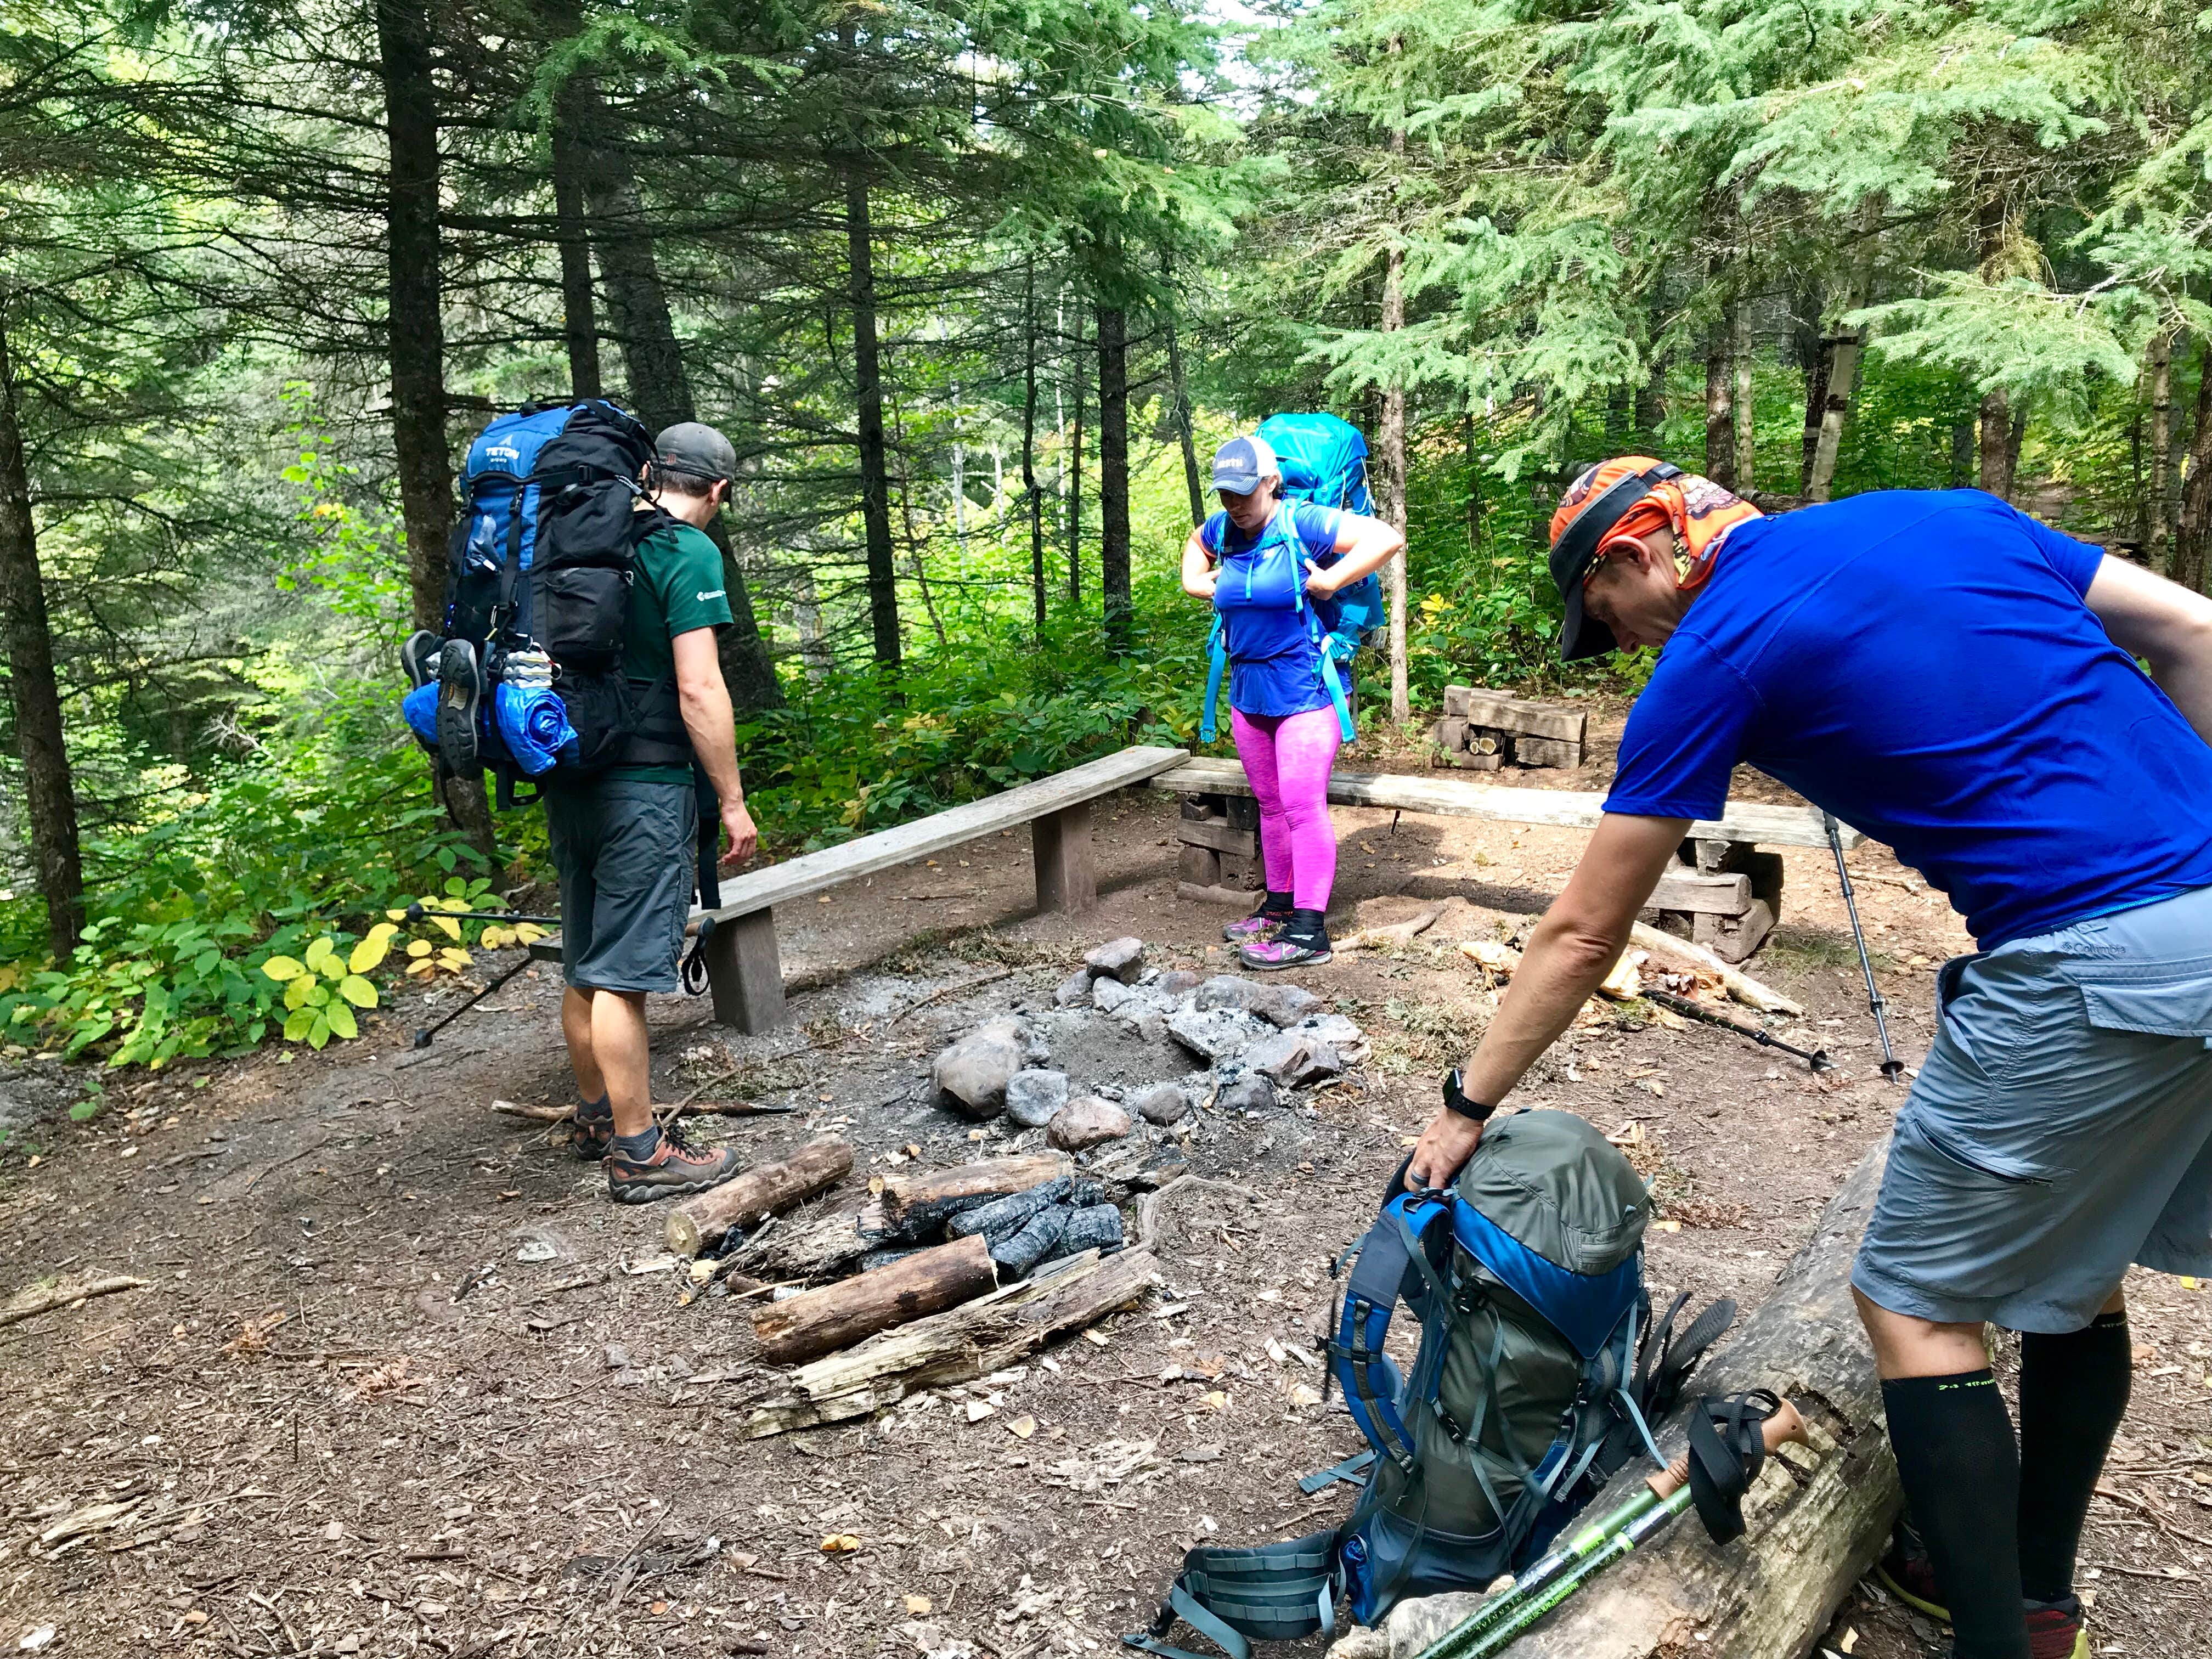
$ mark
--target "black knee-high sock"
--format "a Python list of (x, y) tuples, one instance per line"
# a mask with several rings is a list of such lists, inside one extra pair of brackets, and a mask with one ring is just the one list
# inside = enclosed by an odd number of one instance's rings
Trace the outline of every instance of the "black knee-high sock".
[(2010, 1419), (1991, 1372), (1985, 1369), (1969, 1373), (1885, 1381), (1882, 1388), (1890, 1433), (1909, 1510), (1928, 1549), (1939, 1589), (1953, 1618), (1955, 1659), (2029, 1659), (2015, 1531), (2020, 1486), (2020, 1455)]
[(2021, 1492), (2018, 1512), (2019, 1555), (2024, 1594), (2039, 1601), (2058, 1601), (2071, 1594), (2077, 1548), (2094, 1489), (2130, 1395), (2131, 1343), (2124, 1312), (2100, 1316), (2087, 1328), (2062, 1335), (2022, 1334), (2020, 1378)]

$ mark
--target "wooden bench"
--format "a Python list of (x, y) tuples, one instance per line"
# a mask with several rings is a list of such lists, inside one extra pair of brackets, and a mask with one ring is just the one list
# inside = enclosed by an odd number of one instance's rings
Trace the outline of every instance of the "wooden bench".
[[(1662, 877), (1651, 903), (1662, 918), (1731, 963), (1747, 959), (1771, 931), (1780, 914), (1783, 866), (1779, 855), (1759, 848), (1779, 846), (1826, 849), (1828, 844), (1821, 813), (1809, 807), (1730, 803), (1721, 819), (1693, 823), (1677, 855), (1682, 868)], [(1338, 772), (1332, 775), (1328, 795), (1331, 804), (1568, 828), (1595, 828), (1602, 816), (1601, 793), (1490, 786), (1462, 779)], [(1155, 786), (1186, 793), (1182, 896), (1203, 902), (1256, 903), (1259, 893), (1222, 882), (1195, 880), (1205, 856), (1240, 860), (1233, 868), (1258, 871), (1258, 835), (1249, 784), (1238, 762), (1200, 757), (1157, 775)], [(1838, 826), (1846, 849), (1864, 839), (1856, 830)]]
[(1075, 913), (1096, 904), (1098, 891), (1090, 841), (1090, 805), (1092, 799), (1153, 778), (1187, 760), (1188, 751), (1176, 748), (1137, 746), (995, 795), (721, 882), (720, 907), (694, 916), (686, 932), (696, 933), (709, 919), (714, 924), (702, 944), (715, 1019), (752, 1033), (787, 1024), (774, 909), (858, 878), (1024, 823), (1031, 825), (1037, 902), (1042, 909)]

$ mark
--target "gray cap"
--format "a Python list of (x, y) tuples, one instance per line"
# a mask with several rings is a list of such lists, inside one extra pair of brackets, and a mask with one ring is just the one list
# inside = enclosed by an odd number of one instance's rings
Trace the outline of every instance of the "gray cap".
[(737, 459), (732, 444), (720, 431), (702, 422), (687, 422), (672, 425), (659, 434), (655, 445), (657, 459), (663, 470), (711, 483), (733, 481)]

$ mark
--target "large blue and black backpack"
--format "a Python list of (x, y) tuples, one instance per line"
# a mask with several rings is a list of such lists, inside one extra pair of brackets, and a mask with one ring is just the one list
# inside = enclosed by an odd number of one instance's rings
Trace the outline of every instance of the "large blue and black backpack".
[[(602, 398), (530, 404), (491, 422), (471, 444), (463, 473), (465, 507), (451, 540), (441, 635), (409, 641), (409, 672), (417, 682), (403, 705), (411, 727), (450, 772), (491, 771), (502, 807), (514, 804), (514, 781), (552, 771), (589, 772), (616, 765), (690, 765), (692, 757), (672, 679), (633, 686), (622, 672), (628, 605), (638, 542), (672, 521), (659, 510), (640, 510), (641, 471), (654, 456), (651, 436), (637, 418)], [(473, 731), (438, 719), (443, 666), (454, 662), (475, 674), (477, 712)]]
[[(1151, 1630), (1123, 1638), (1128, 1645), (1177, 1659), (1200, 1659), (1164, 1639), (1179, 1619), (1234, 1659), (1247, 1659), (1252, 1641), (1333, 1633), (1340, 1612), (1372, 1626), (1403, 1597), (1480, 1589), (1533, 1562), (1614, 1473), (1641, 1454), (1659, 1461), (1650, 1427), (1674, 1405), (1699, 1356), (1734, 1316), (1733, 1304), (1717, 1303), (1678, 1338), (1673, 1329), (1687, 1293), (1653, 1327), (1639, 1248), (1652, 1208), (1644, 1184), (1624, 1155), (1587, 1121), (1565, 1111), (1533, 1110), (1494, 1119), (1450, 1188), (1395, 1193), (1357, 1246), (1329, 1352), (1329, 1370), (1370, 1449), (1301, 1484), (1314, 1492), (1331, 1480), (1366, 1476), (1350, 1518), (1334, 1529), (1259, 1547), (1193, 1549)], [(1419, 1320), (1420, 1342), (1409, 1372), (1385, 1351), (1394, 1312), (1402, 1300)]]
[[(1372, 574), (1326, 599), (1307, 597), (1295, 550), (1290, 543), (1286, 510), (1262, 532), (1261, 541), (1239, 560), (1249, 566), (1273, 556), (1288, 562), (1287, 597), (1304, 617), (1319, 653), (1321, 674), (1338, 716), (1341, 737), (1348, 743), (1356, 738), (1347, 683), (1348, 664), (1387, 617), (1380, 574)], [(1255, 429), (1277, 455), (1282, 478), (1280, 500), (1372, 515), (1374, 508), (1366, 480), (1367, 447), (1358, 429), (1334, 415), (1317, 413), (1276, 413)], [(1228, 659), (1223, 620), (1217, 615), (1209, 642), (1210, 661), (1201, 738), (1210, 743), (1217, 733), (1218, 695)]]

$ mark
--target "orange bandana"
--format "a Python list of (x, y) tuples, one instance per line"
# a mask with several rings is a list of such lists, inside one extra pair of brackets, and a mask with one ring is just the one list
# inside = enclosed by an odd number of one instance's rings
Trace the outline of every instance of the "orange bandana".
[[(1678, 586), (1686, 590), (1700, 586), (1710, 576), (1723, 540), (1739, 525), (1762, 516), (1758, 508), (1703, 476), (1682, 473), (1658, 483), (1616, 521), (1595, 550), (1600, 558), (1616, 544), (1666, 526), (1675, 536)], [(1632, 455), (1612, 459), (1585, 470), (1565, 494), (1549, 524), (1549, 539), (1554, 546), (1588, 501), (1619, 479), (1659, 465), (1652, 457)]]

